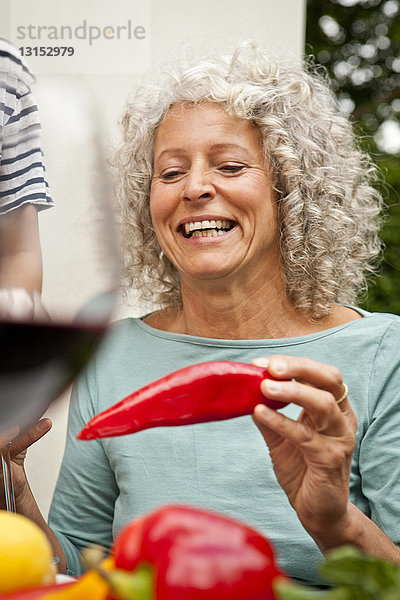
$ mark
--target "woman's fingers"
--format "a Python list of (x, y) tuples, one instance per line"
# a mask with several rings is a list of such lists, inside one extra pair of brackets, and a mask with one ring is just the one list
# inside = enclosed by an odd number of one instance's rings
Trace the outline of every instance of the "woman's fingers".
[(42, 437), (50, 430), (52, 426), (52, 421), (48, 418), (43, 418), (27, 431), (21, 434), (12, 441), (10, 445), (10, 451), (12, 458), (27, 450), (26, 449), (30, 446), (37, 441)]
[(313, 430), (305, 424), (299, 421), (295, 421), (272, 409), (259, 403), (254, 410), (254, 417), (257, 425), (263, 434), (265, 429), (272, 431), (282, 439), (285, 439), (297, 446), (305, 444), (311, 441), (313, 437)]
[(343, 428), (344, 416), (343, 412), (339, 407), (332, 393), (297, 381), (276, 381), (265, 379), (261, 385), (261, 391), (267, 398), (296, 404), (304, 409), (307, 413), (316, 431), (323, 431), (335, 435), (340, 433)]
[[(277, 476), (282, 469), (282, 465), (286, 465), (286, 455), (289, 451), (290, 457), (288, 470), (292, 476), (295, 475), (296, 470), (302, 471), (301, 465), (305, 462), (302, 456), (297, 450), (301, 443), (311, 439), (310, 431), (305, 431), (303, 427), (303, 436), (297, 427), (298, 423), (269, 407), (259, 403), (255, 408), (252, 417), (254, 422), (261, 434), (268, 447), (274, 468), (278, 468)], [(291, 445), (293, 450), (288, 450), (288, 443)]]
[[(263, 405), (256, 405), (253, 418), (271, 451), (279, 453), (278, 447), (285, 440), (301, 451), (304, 459), (320, 466), (325, 465), (329, 471), (347, 463), (347, 459), (352, 455), (355, 443), (355, 432), (345, 424), (334, 434), (330, 431), (317, 431), (307, 417), (294, 421), (286, 416)], [(290, 462), (294, 465), (293, 457)]]
[(252, 362), (261, 366), (267, 367), (270, 374), (278, 379), (285, 380), (295, 379), (309, 384), (318, 388), (324, 389), (332, 393), (335, 399), (340, 399), (344, 391), (344, 386), (342, 376), (340, 371), (336, 366), (319, 363), (311, 359), (304, 357), (292, 357), (279, 355), (275, 355), (267, 358), (256, 359)]
[(319, 363), (307, 358), (276, 355), (252, 361), (260, 366), (267, 367), (270, 374), (278, 379), (278, 381), (264, 379), (261, 385), (261, 390), (266, 397), (275, 400), (295, 404), (303, 408), (305, 413), (302, 423), (329, 435), (341, 435), (344, 429), (350, 427), (354, 432), (356, 428), (356, 419), (347, 397), (347, 386), (344, 385), (341, 373), (335, 366)]

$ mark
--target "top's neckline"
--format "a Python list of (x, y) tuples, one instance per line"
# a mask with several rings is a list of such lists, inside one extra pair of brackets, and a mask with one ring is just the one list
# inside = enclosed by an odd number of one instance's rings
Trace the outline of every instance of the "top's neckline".
[(152, 327), (143, 321), (146, 315), (140, 319), (133, 320), (137, 326), (148, 334), (156, 337), (169, 340), (209, 346), (240, 347), (265, 347), (298, 345), (333, 335), (347, 328), (362, 322), (366, 318), (373, 314), (358, 307), (346, 305), (360, 314), (363, 318), (350, 321), (347, 323), (317, 332), (294, 337), (257, 339), (225, 339), (201, 337), (187, 334), (166, 331)]

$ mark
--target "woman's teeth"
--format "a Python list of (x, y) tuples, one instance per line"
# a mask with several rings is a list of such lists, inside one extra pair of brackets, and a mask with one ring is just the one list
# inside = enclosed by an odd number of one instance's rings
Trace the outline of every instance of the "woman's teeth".
[(223, 230), (210, 229), (212, 230), (202, 231), (197, 231), (197, 230), (193, 232), (191, 237), (216, 237), (224, 234), (226, 232)]
[(232, 228), (233, 226), (232, 222), (228, 220), (206, 220), (202, 221), (188, 222), (184, 224), (184, 229), (185, 237), (216, 237), (224, 234), (228, 230)]

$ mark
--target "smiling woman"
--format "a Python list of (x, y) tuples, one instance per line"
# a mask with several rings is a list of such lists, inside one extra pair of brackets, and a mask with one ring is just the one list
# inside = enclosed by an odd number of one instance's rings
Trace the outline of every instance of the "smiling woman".
[[(371, 314), (351, 305), (379, 253), (378, 227), (381, 198), (371, 185), (375, 173), (368, 158), (359, 152), (350, 124), (341, 116), (327, 84), (310, 68), (279, 62), (250, 41), (224, 53), (182, 56), (152, 73), (134, 95), (123, 118), (123, 141), (116, 158), (128, 283), (159, 305), (141, 318), (120, 320), (88, 369), (74, 387), (66, 450), (50, 513), (48, 533), (63, 568), (79, 573), (79, 549), (92, 542), (109, 548), (116, 533), (133, 518), (171, 501), (203, 506), (233, 515), (261, 530), (272, 542), (284, 569), (290, 576), (321, 584), (316, 568), (323, 552), (348, 543), (400, 563), (400, 362), (399, 358), (400, 320), (393, 315)], [(165, 385), (165, 375), (197, 363), (214, 361), (253, 362), (269, 372), (259, 387), (264, 398), (285, 404), (278, 412), (260, 402), (252, 415), (180, 426), (155, 427), (124, 436), (82, 442), (76, 436), (90, 419), (145, 385)], [(215, 392), (199, 398), (201, 383), (195, 379), (189, 383), (207, 415), (215, 414)], [(18, 511), (29, 513), (33, 505), (21, 473), (16, 496)], [(177, 385), (174, 396), (161, 400), (179, 413), (191, 414), (178, 404), (183, 392)], [(152, 410), (146, 417), (154, 425)]]

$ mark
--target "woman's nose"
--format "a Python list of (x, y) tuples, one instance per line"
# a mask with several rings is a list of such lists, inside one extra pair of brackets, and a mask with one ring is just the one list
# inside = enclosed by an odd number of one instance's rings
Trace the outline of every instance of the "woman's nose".
[(185, 178), (185, 183), (183, 191), (183, 196), (185, 200), (194, 201), (203, 200), (211, 200), (215, 195), (215, 190), (212, 181), (212, 172), (208, 169), (197, 167), (192, 167)]

